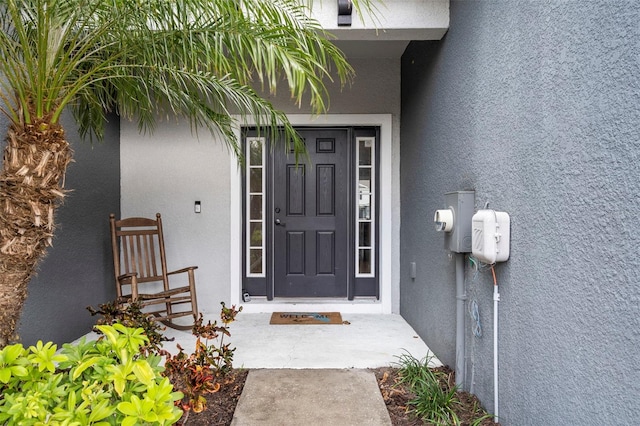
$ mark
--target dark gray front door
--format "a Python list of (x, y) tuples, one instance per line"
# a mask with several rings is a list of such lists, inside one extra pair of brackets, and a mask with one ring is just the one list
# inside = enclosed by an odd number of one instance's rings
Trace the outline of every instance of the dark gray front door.
[(295, 156), (278, 149), (274, 150), (273, 177), (273, 288), (275, 297), (347, 297), (348, 241), (349, 158), (348, 129), (300, 129), (299, 133), (305, 141), (309, 159), (302, 159), (296, 165)]

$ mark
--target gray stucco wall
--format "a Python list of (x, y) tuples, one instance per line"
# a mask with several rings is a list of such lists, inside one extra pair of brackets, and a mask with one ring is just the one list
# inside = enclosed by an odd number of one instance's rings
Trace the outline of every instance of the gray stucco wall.
[[(500, 420), (503, 425), (624, 425), (637, 424), (640, 408), (637, 398), (640, 393), (640, 258), (637, 254), (640, 239), (640, 3), (633, 1), (451, 1), (451, 28), (442, 42), (412, 42), (402, 58), (401, 186), (401, 312), (443, 362), (455, 365), (455, 265), (443, 247), (443, 236), (432, 228), (433, 210), (443, 207), (445, 191), (475, 189), (477, 209), (485, 206), (511, 214), (511, 259), (496, 267), (501, 297), (499, 317)], [(468, 298), (478, 300), (484, 336), (472, 337), (467, 319), (467, 362), (465, 388), (474, 390), (489, 411), (493, 410), (492, 284), (491, 273), (479, 273), (476, 279), (467, 265), (466, 282)], [(417, 262), (417, 279), (410, 279), (410, 262)]]
[[(28, 298), (23, 311), (18, 331), (24, 345), (30, 345), (40, 340), (61, 343), (73, 340), (88, 332), (96, 321), (85, 308), (89, 305), (95, 306), (115, 298), (108, 224), (109, 212), (120, 212), (119, 120), (113, 116), (107, 128), (105, 143), (81, 142), (76, 130), (76, 126), (70, 114), (65, 114), (62, 121), (73, 150), (75, 162), (70, 164), (66, 177), (65, 187), (72, 190), (61, 207), (57, 211), (57, 227), (52, 248), (38, 269), (38, 275), (30, 282)], [(4, 116), (0, 120), (0, 133), (2, 137), (0, 148), (4, 149), (7, 122)]]

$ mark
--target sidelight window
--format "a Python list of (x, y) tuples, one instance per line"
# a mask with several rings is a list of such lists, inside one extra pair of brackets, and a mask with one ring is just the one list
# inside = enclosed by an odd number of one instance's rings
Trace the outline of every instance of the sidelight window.
[(265, 160), (266, 156), (265, 137), (248, 137), (246, 157), (247, 164), (245, 177), (247, 186), (246, 197), (246, 242), (247, 276), (256, 277), (265, 277), (265, 237), (266, 175)]
[(357, 199), (355, 236), (356, 258), (356, 277), (375, 277), (375, 217), (375, 178), (376, 174), (375, 165), (375, 137), (357, 137), (356, 142), (356, 193)]

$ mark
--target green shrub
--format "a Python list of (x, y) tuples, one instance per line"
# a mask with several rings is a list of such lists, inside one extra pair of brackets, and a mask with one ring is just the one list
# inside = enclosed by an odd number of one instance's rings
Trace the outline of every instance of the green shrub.
[(169, 379), (161, 375), (160, 357), (155, 355), (144, 357), (139, 348), (149, 342), (142, 329), (127, 328), (121, 324), (96, 326), (105, 337), (88, 343), (84, 338), (77, 344), (65, 344), (59, 354), (56, 345), (50, 342), (45, 344), (41, 342), (26, 349), (20, 344), (8, 346), (0, 350), (0, 423), (10, 425), (64, 424), (85, 425), (138, 425), (142, 424), (167, 425), (177, 422), (183, 413), (173, 402), (183, 399), (181, 392), (175, 392)]
[[(155, 320), (152, 315), (143, 311), (140, 303), (136, 302), (124, 303), (120, 300), (116, 300), (99, 305), (97, 310), (88, 305), (87, 309), (92, 316), (99, 315), (103, 316), (97, 320), (97, 325), (112, 325), (118, 323), (131, 328), (142, 328), (149, 341), (140, 346), (140, 351), (145, 355), (159, 354), (160, 355), (169, 355), (163, 348), (163, 343), (174, 340), (166, 337), (161, 333), (165, 327)], [(101, 333), (99, 329), (94, 327), (95, 332)]]
[(426, 357), (420, 360), (408, 354), (404, 354), (399, 357), (398, 365), (400, 378), (400, 383), (407, 384), (416, 396), (408, 402), (411, 412), (424, 421), (436, 425), (457, 425), (461, 423), (455, 409), (459, 402), (457, 395), (457, 388), (452, 384), (450, 375), (429, 367), (431, 357)]

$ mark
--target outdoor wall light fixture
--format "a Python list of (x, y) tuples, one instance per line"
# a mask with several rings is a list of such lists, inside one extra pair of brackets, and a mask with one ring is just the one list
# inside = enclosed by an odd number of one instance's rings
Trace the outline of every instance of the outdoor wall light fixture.
[(338, 0), (338, 26), (351, 26), (352, 22), (352, 7), (351, 0)]

